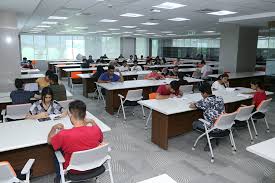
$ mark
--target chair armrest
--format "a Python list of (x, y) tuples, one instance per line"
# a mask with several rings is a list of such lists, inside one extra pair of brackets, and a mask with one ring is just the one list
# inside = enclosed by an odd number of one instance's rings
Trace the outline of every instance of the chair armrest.
[(123, 99), (125, 97), (120, 94), (118, 94), (119, 97)]
[(65, 161), (65, 160), (61, 152), (59, 151), (55, 151), (55, 155), (59, 163), (64, 163)]
[(4, 116), (5, 116), (6, 112), (6, 110), (4, 108), (1, 112), (1, 115)]
[(198, 120), (207, 125), (211, 125), (212, 124), (204, 119), (199, 118), (201, 119)]
[(35, 159), (29, 159), (23, 168), (21, 172), (21, 174), (25, 175), (29, 173), (32, 166), (35, 161)]

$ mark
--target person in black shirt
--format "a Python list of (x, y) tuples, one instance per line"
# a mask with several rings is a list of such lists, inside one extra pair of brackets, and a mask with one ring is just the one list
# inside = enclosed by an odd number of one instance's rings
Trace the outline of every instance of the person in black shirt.
[(10, 97), (12, 100), (12, 104), (24, 104), (29, 103), (31, 98), (34, 97), (35, 94), (33, 92), (29, 91), (24, 91), (23, 87), (24, 85), (23, 86), (23, 81), (19, 79), (15, 79), (15, 84), (16, 90), (15, 90), (10, 93)]

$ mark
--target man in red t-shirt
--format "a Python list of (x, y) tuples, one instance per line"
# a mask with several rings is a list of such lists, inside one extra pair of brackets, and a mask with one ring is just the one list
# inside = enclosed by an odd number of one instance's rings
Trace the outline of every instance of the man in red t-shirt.
[(180, 85), (178, 81), (171, 81), (170, 84), (166, 85), (160, 85), (157, 90), (156, 93), (156, 99), (168, 99), (170, 97), (178, 96), (179, 94), (179, 89)]
[[(74, 152), (86, 150), (95, 148), (101, 144), (103, 140), (103, 135), (99, 127), (95, 123), (93, 120), (89, 121), (85, 119), (86, 113), (86, 107), (85, 103), (79, 100), (75, 100), (69, 104), (69, 110), (68, 114), (72, 123), (74, 127), (71, 129), (64, 129), (64, 127), (61, 123), (53, 126), (48, 136), (48, 143), (52, 145), (55, 151), (59, 150), (63, 151), (65, 162), (63, 165), (64, 169), (68, 167), (72, 153)], [(60, 174), (59, 165), (56, 159), (55, 161), (56, 167), (56, 177), (54, 181), (55, 183), (60, 182)], [(77, 171), (69, 171), (72, 173), (82, 173)]]

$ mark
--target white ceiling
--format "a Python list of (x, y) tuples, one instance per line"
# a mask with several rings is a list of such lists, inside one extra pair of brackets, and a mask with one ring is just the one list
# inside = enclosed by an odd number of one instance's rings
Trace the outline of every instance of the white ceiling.
[[(58, 16), (68, 16), (69, 20), (58, 20), (59, 24), (46, 29), (45, 33), (53, 34), (61, 31), (74, 29), (75, 26), (88, 27), (88, 30), (82, 30), (77, 32), (73, 32), (74, 34), (105, 30), (109, 33), (114, 32), (130, 32), (137, 33), (136, 30), (139, 29), (144, 29), (157, 34), (165, 36), (161, 31), (171, 31), (179, 35), (185, 35), (188, 33), (195, 32), (202, 35), (202, 31), (214, 30), (218, 31), (222, 23), (218, 23), (220, 18), (224, 18), (262, 13), (275, 11), (275, 0), (107, 0), (103, 1), (91, 0), (5, 0), (0, 0), (0, 10), (11, 11), (16, 12), (18, 17), (18, 27), (21, 32), (27, 32), (38, 25), (43, 21), (47, 21), (48, 17), (53, 15)], [(172, 10), (160, 9), (161, 13), (153, 13), (150, 11), (154, 6), (168, 1), (187, 5), (187, 6)], [(235, 15), (221, 16), (210, 15), (196, 12), (202, 9), (225, 10), (239, 12)], [(146, 16), (136, 18), (122, 17), (118, 16), (125, 13), (138, 13)], [(266, 25), (266, 22), (257, 20), (249, 20), (249, 25), (262, 26)], [(181, 17), (190, 19), (190, 21), (178, 22), (173, 22), (166, 19)], [(112, 23), (102, 23), (98, 21), (102, 19), (116, 19), (119, 21)], [(142, 25), (143, 22), (157, 22), (160, 24), (154, 26)], [(121, 27), (127, 25), (138, 26), (137, 29), (128, 29)], [(119, 31), (108, 31), (109, 28), (119, 28)], [(80, 13), (87, 14), (77, 16), (76, 13)], [(246, 20), (239, 23), (245, 24)], [(66, 27), (64, 24), (70, 24)]]

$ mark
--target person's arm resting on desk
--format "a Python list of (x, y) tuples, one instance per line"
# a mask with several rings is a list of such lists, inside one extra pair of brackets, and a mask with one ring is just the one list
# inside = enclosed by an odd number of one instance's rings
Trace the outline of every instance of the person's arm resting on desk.
[[(61, 144), (61, 140), (62, 141), (60, 137), (58, 136), (56, 132), (58, 131), (56, 130), (60, 130), (64, 129), (64, 125), (60, 123), (55, 125), (54, 125), (48, 135), (48, 141), (47, 139), (48, 144), (52, 145), (50, 144), (52, 144), (55, 150), (60, 148)], [(54, 136), (54, 143), (52, 143), (52, 140)]]

